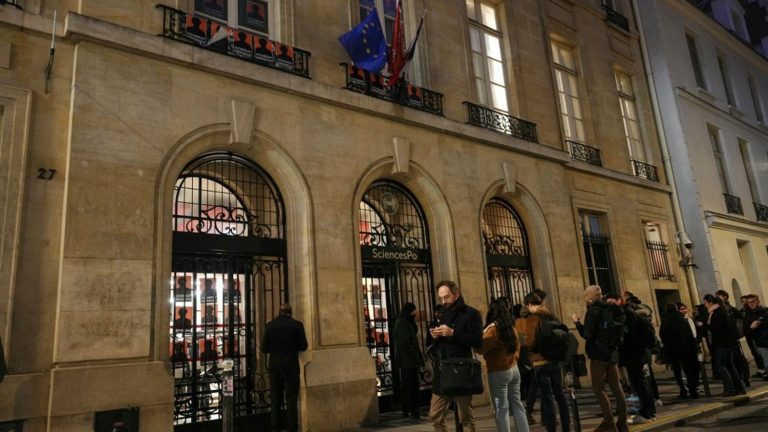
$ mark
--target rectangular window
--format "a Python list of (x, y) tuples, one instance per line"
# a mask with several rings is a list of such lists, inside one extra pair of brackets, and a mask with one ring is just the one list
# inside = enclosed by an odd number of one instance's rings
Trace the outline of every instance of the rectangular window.
[(720, 72), (726, 96), (727, 103), (731, 106), (735, 106), (734, 98), (729, 78), (727, 66), (724, 59), (720, 54), (717, 58)]
[(555, 67), (555, 78), (557, 89), (558, 105), (566, 139), (581, 142), (585, 142), (585, 135), (583, 123), (583, 113), (580, 105), (578, 85), (578, 76), (575, 64), (574, 53), (572, 48), (560, 42), (552, 40), (551, 45), (553, 60)]
[[(359, 0), (360, 12), (360, 20), (363, 20), (375, 8), (377, 8), (379, 16), (383, 21), (383, 27), (387, 44), (390, 45), (394, 31), (397, 5), (397, 0), (384, 0), (380, 1), (370, 0)], [(401, 14), (401, 20), (403, 20), (403, 16)]]
[(636, 106), (631, 77), (623, 72), (616, 71), (615, 76), (617, 91), (619, 97), (620, 107), (626, 139), (631, 159), (645, 162), (645, 154), (640, 129), (639, 118)]
[(671, 269), (668, 253), (668, 247), (662, 238), (660, 225), (652, 223), (644, 223), (646, 242), (646, 247), (649, 259), (652, 279), (657, 280), (663, 280), (674, 281), (675, 277)]
[(740, 138), (738, 140), (744, 168), (747, 177), (749, 189), (750, 189), (752, 200), (755, 203), (760, 203), (759, 194), (755, 177), (755, 172), (749, 153), (749, 143)]
[(269, 36), (270, 13), (269, 0), (195, 0), (195, 11), (202, 15), (225, 23), (228, 27), (235, 28), (240, 28), (253, 31), (264, 35)]
[(581, 232), (589, 283), (599, 285), (602, 289), (603, 293), (617, 292), (614, 275), (611, 253), (611, 240), (610, 236), (604, 233), (603, 220), (603, 216), (598, 214), (585, 211), (579, 211)]
[(730, 188), (727, 176), (725, 161), (722, 152), (719, 135), (719, 130), (710, 126), (708, 128), (708, 132), (718, 175), (722, 190), (725, 193), (730, 194)]
[(686, 33), (685, 37), (686, 37), (687, 44), (690, 58), (694, 74), (696, 85), (701, 88), (706, 89), (706, 85), (703, 76), (700, 62), (697, 49), (696, 40), (692, 35)]
[(750, 76), (748, 78), (748, 83), (749, 89), (755, 112), (756, 118), (758, 122), (765, 123), (764, 115), (761, 102), (760, 95), (756, 86), (754, 77)]
[(475, 87), (479, 103), (504, 112), (509, 110), (508, 105), (504, 63), (502, 51), (502, 38), (498, 7), (492, 3), (482, 0), (466, 0), (466, 8), (469, 21), (470, 44)]

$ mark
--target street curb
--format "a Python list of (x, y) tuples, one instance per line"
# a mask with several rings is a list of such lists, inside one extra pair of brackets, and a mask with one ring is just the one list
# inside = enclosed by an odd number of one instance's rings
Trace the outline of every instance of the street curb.
[(748, 393), (748, 395), (731, 398), (726, 401), (722, 402), (709, 403), (704, 405), (691, 408), (668, 416), (660, 417), (655, 421), (649, 424), (633, 426), (629, 428), (631, 432), (652, 432), (666, 430), (675, 427), (681, 427), (685, 426), (687, 422), (719, 413), (736, 407), (740, 407), (762, 398), (768, 396), (768, 389), (760, 389)]

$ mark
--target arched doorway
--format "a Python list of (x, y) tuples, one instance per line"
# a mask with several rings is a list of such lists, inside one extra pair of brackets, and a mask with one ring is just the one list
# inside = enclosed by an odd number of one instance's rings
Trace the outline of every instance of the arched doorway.
[(190, 162), (183, 170), (174, 187), (171, 316), (169, 327), (170, 357), (174, 378), (174, 423), (177, 431), (190, 430), (200, 431), (220, 429), (222, 395), (220, 359), (234, 360), (234, 411), (238, 423), (253, 425), (259, 415), (268, 413), (270, 404), (265, 368), (258, 348), (265, 323), (276, 316), (280, 303), (288, 301), (284, 205), (278, 190), (268, 175), (250, 160), (228, 153), (210, 153)]
[(482, 214), (482, 232), (489, 284), (489, 300), (503, 297), (508, 299), (511, 304), (523, 303), (523, 297), (534, 289), (534, 283), (528, 241), (525, 228), (519, 216), (509, 204), (502, 200), (494, 198), (484, 206)]
[[(362, 260), (362, 294), (365, 323), (366, 343), (376, 364), (379, 405), (380, 412), (388, 412), (400, 409), (400, 379), (393, 365), (395, 341), (393, 335), (394, 325), (403, 304), (408, 301), (416, 305), (418, 315), (419, 339), (423, 348), (427, 330), (424, 321), (432, 318), (432, 307), (434, 302), (432, 274), (428, 229), (423, 210), (413, 195), (403, 185), (390, 181), (380, 181), (371, 185), (364, 195), (359, 205), (359, 238)], [(431, 389), (432, 372), (429, 366), (420, 372), (420, 385), (425, 398)]]

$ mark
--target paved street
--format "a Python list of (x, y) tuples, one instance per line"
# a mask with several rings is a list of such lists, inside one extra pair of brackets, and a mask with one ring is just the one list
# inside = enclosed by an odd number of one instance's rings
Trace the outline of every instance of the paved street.
[[(661, 430), (671, 430), (694, 431), (714, 428), (726, 431), (746, 428), (751, 432), (768, 430), (768, 382), (753, 378), (752, 386), (748, 391), (748, 397), (732, 398), (709, 397), (696, 400), (675, 400), (678, 392), (670, 371), (657, 375), (663, 406), (659, 407), (656, 421), (630, 427), (631, 432), (651, 432)], [(432, 431), (431, 424), (424, 418), (418, 421), (402, 418), (396, 413), (382, 415), (380, 424), (355, 430), (358, 431), (393, 431), (428, 432)], [(600, 422), (599, 408), (594, 397), (587, 387), (576, 392), (581, 429), (585, 432), (594, 430)], [(489, 432), (496, 430), (490, 405), (476, 398), (476, 404), (485, 403), (475, 409), (478, 431)], [(545, 430), (538, 422), (540, 418), (540, 412), (537, 404), (534, 414), (537, 424), (531, 426), (531, 431), (541, 432)], [(720, 394), (723, 385), (718, 381), (710, 384), (711, 395)], [(449, 430), (454, 430), (453, 416), (449, 415)], [(684, 427), (675, 427), (684, 424)]]

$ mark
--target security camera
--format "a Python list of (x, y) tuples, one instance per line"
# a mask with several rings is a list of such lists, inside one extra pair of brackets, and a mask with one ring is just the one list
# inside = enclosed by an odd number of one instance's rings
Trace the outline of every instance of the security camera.
[(688, 237), (686, 232), (685, 231), (682, 231), (678, 232), (679, 243), (687, 249), (692, 249), (694, 245), (694, 242)]

